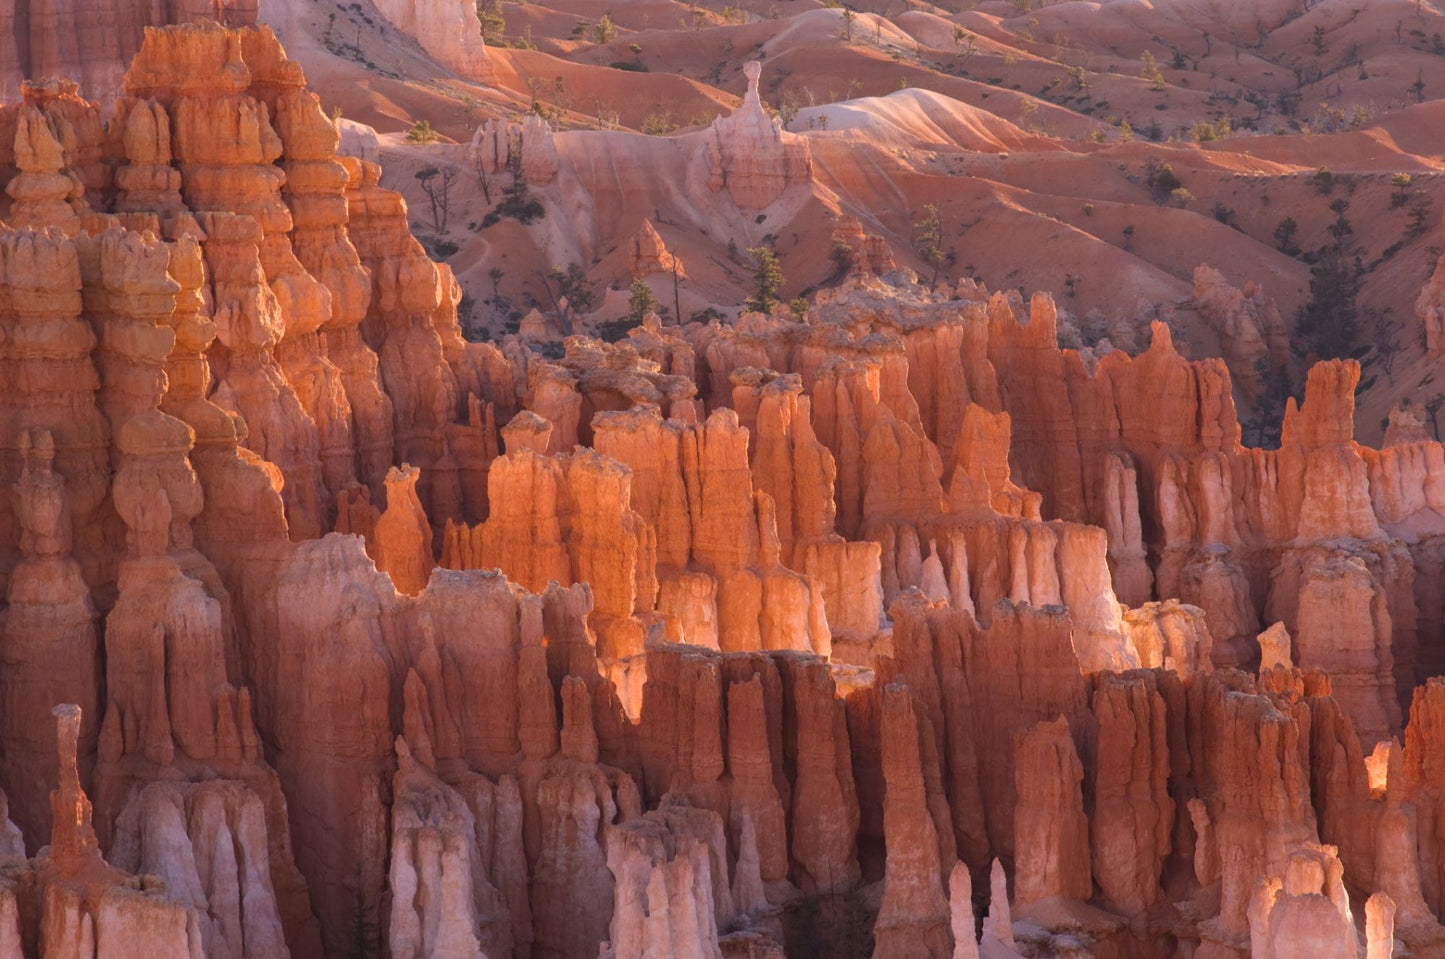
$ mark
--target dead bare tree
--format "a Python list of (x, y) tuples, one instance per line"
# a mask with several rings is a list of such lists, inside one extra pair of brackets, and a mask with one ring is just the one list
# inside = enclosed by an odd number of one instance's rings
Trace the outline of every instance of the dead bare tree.
[(456, 169), (451, 166), (440, 168), (430, 166), (418, 171), (415, 175), (429, 199), (434, 228), (439, 233), (446, 233), (449, 215), (450, 188), (457, 174)]
[(675, 317), (674, 321), (679, 327), (682, 323), (682, 316), (680, 306), (680, 294), (679, 290), (680, 272), (680, 262), (674, 254), (671, 269), (674, 292), (674, 303)]
[(1391, 373), (1397, 355), (1402, 349), (1399, 338), (1404, 329), (1404, 325), (1401, 321), (1387, 318), (1382, 314), (1375, 317), (1375, 349), (1381, 360), (1381, 369), (1387, 376)]
[(492, 203), (491, 190), (491, 176), (487, 170), (482, 149), (477, 149), (474, 154), (473, 160), (474, 169), (479, 187), (482, 191), (489, 207)]

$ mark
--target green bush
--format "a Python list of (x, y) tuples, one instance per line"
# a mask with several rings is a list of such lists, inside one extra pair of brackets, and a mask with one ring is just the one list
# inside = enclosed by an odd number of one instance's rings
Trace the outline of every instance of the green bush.
[(546, 210), (538, 200), (529, 198), (519, 202), (513, 198), (508, 198), (499, 204), (496, 209), (490, 212), (483, 218), (481, 225), (484, 229), (493, 225), (505, 217), (510, 217), (525, 225), (545, 217)]
[(417, 145), (425, 145), (434, 143), (438, 140), (438, 136), (432, 129), (428, 121), (424, 119), (418, 119), (409, 130), (406, 137), (406, 142)]

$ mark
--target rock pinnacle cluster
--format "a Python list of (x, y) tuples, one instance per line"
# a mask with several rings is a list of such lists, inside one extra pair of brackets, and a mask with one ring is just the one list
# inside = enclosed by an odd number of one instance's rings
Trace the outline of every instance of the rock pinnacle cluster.
[[(1250, 959), (1445, 957), (1445, 679), (1445, 445), (1404, 429), (1382, 450), (1353, 441), (1357, 361), (1321, 361), (1285, 409), (1277, 448), (1245, 446), (1226, 362), (1185, 359), (1162, 321), (1139, 353), (1061, 349), (1056, 301), (961, 280), (926, 289), (859, 231), (853, 268), (806, 309), (666, 325), (653, 314), (615, 344), (577, 333), (550, 352), (515, 336), (498, 345), (463, 338), (458, 281), (411, 233), (407, 205), (374, 162), (337, 154), (341, 135), (270, 28), (202, 22), (143, 29), (113, 104), (86, 100), (71, 81), (28, 82), (0, 113), (0, 957), (32, 959), (784, 959), (788, 957)], [(766, 114), (752, 67), (744, 104), (702, 133), (701, 188), (751, 213), (815, 174), (807, 144)], [(1246, 359), (1281, 363), (1274, 307), (1202, 267), (1196, 296)], [(488, 172), (549, 183), (559, 163), (546, 122), (484, 124), (468, 148)], [(377, 3), (396, 23), (471, 24), (472, 4)], [(649, 219), (629, 249), (635, 273), (684, 272)], [(481, 44), (442, 49), (458, 69), (489, 70)]]

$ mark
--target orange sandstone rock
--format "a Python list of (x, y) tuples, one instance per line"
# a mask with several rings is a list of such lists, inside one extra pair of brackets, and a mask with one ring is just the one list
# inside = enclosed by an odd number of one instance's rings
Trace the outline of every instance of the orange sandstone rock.
[(1083, 774), (1067, 721), (1061, 718), (1051, 723), (1040, 723), (1019, 739), (1015, 764), (1019, 804), (1014, 816), (1016, 869), (1014, 903), (1021, 907), (1053, 898), (1088, 899), (1092, 891), (1087, 821), (1083, 813), (1081, 787)]
[(616, 906), (612, 915), (609, 942), (602, 947), (601, 957), (643, 955), (652, 949), (680, 959), (716, 959), (722, 955), (717, 942), (719, 928), (731, 919), (732, 901), (726, 884), (727, 872), (721, 825), (716, 814), (665, 800), (661, 807), (632, 822), (608, 828), (607, 863), (617, 881)]
[(423, 590), (434, 566), (431, 529), (415, 491), (420, 472), (413, 467), (398, 469), (394, 468), (387, 474), (387, 507), (375, 524), (373, 554), (378, 568), (389, 575), (399, 592), (414, 596)]
[(1096, 684), (1091, 708), (1099, 722), (1093, 781), (1095, 807), (1089, 823), (1093, 872), (1106, 900), (1119, 912), (1132, 915), (1144, 911), (1162, 896), (1160, 881), (1163, 862), (1170, 851), (1174, 804), (1168, 790), (1170, 762), (1165, 700), (1158, 693), (1154, 673), (1141, 671), (1101, 677)]
[(906, 687), (894, 684), (883, 692), (883, 764), (886, 786), (884, 801), (884, 830), (888, 851), (883, 898), (874, 932), (877, 956), (949, 956), (950, 905), (943, 887), (943, 878), (953, 867), (947, 822), (941, 835), (931, 815), (927, 777), (920, 748), (921, 731)]
[(635, 276), (643, 277), (656, 273), (676, 273), (679, 278), (685, 278), (687, 274), (680, 260), (667, 249), (651, 220), (645, 219), (641, 227), (633, 238), (629, 253), (629, 270)]
[(24, 557), (11, 573), (7, 607), (0, 633), (0, 690), (4, 741), (3, 784), (9, 799), (8, 818), (14, 819), (35, 850), (50, 830), (49, 792), (54, 786), (50, 762), (52, 725), (40, 711), (47, 704), (75, 703), (82, 712), (77, 742), (78, 775), (87, 780), (93, 767), (98, 732), (99, 650), (94, 606), (71, 551), (72, 535), (64, 480), (54, 471), (55, 445), (49, 432), (37, 429), (21, 436), (24, 465), (16, 488), (17, 511), (22, 530), (21, 549)]

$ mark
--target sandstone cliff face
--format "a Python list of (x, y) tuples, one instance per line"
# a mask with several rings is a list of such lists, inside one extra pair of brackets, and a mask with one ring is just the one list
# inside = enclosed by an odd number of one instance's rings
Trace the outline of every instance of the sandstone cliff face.
[(51, 763), (53, 724), (35, 704), (70, 703), (81, 709), (82, 724), (77, 731), (78, 774), (87, 780), (93, 767), (98, 733), (99, 650), (94, 605), (71, 551), (71, 528), (64, 481), (54, 470), (55, 442), (47, 430), (35, 430), (21, 436), (22, 465), (16, 492), (23, 558), (12, 571), (3, 628), (2, 666), (5, 755), (2, 780), (9, 795), (9, 815), (33, 841), (48, 834), (51, 825), (48, 796), (55, 783)]
[[(1048, 422), (1062, 423), (1068, 437), (1059, 455), (1022, 463), (1023, 477), (1059, 515), (1099, 521), (1111, 534), (1110, 552), (1134, 539), (1114, 504), (1120, 475), (1111, 458), (1122, 448), (1130, 456), (1140, 519), (1155, 532), (1145, 547), (1158, 553), (1155, 594), (1176, 597), (1205, 609), (1212, 635), (1214, 663), (1241, 666), (1249, 661), (1260, 608), (1282, 612), (1325, 602), (1325, 590), (1308, 596), (1294, 571), (1319, 560), (1321, 547), (1342, 558), (1355, 555), (1368, 571), (1360, 585), (1377, 595), (1369, 647), (1351, 668), (1337, 662), (1343, 690), (1361, 683), (1373, 705), (1359, 701), (1361, 732), (1375, 740), (1398, 728), (1397, 703), (1416, 680), (1417, 615), (1412, 559), (1405, 558), (1423, 532), (1400, 514), (1417, 515), (1413, 503), (1392, 508), (1389, 489), (1402, 458), (1358, 450), (1348, 436), (1357, 368), (1349, 362), (1320, 364), (1310, 373), (1304, 404), (1288, 408), (1279, 451), (1243, 449), (1224, 371), (1214, 362), (1188, 363), (1174, 354), (1166, 328), (1156, 325), (1153, 347), (1133, 360), (1117, 353), (1104, 358), (1093, 375), (1069, 365), (1071, 353), (1021, 353), (1023, 339), (1037, 344), (1035, 328), (1049, 317), (1035, 302), (1030, 325), (1020, 328), (996, 296), (989, 309), (990, 355), (1001, 374), (1005, 408), (1013, 414), (1015, 435), (1040, 437)], [(1041, 359), (1062, 390), (1022, 393), (1024, 381), (1010, 371), (1030, 362)], [(1181, 413), (1144, 417), (1129, 400), (1147, 382)], [(1072, 411), (1112, 410), (1108, 439)], [(1291, 542), (1281, 554), (1273, 544)]]
[(120, 92), (122, 75), (142, 43), (145, 29), (206, 19), (222, 19), (230, 27), (254, 26), (258, 15), (258, 0), (168, 0), (164, 3), (118, 4), (104, 9), (98, 17), (96, 9), (83, 3), (36, 0), (10, 0), (0, 12), (0, 101), (10, 101), (18, 94), (21, 80), (68, 76), (80, 84), (85, 97), (106, 103)]
[(942, 879), (953, 869), (953, 847), (946, 815), (942, 823), (936, 823), (931, 815), (930, 794), (938, 795), (936, 756), (929, 771), (924, 760), (932, 738), (924, 740), (906, 687), (891, 685), (883, 691), (881, 734), (884, 781), (884, 839), (892, 854), (887, 857), (883, 899), (874, 929), (875, 956), (931, 956), (942, 959), (952, 953), (948, 942), (950, 913)]
[[(153, 955), (206, 956), (205, 947), (216, 941), (204, 938), (197, 914), (172, 896), (157, 876), (135, 876), (107, 862), (102, 856), (93, 826), (91, 804), (78, 779), (77, 748), (82, 716), (75, 704), (62, 704), (54, 709), (58, 767), (57, 786), (50, 796), (53, 824), (45, 854), (27, 863), (13, 863), (0, 894), (0, 939), (12, 955), (94, 955), (103, 941), (108, 954), (130, 957)], [(273, 938), (267, 948), (264, 930), (257, 937), (258, 951), (247, 955), (274, 954), (285, 945)], [(217, 955), (242, 955), (222, 948), (214, 950)]]
[[(520, 124), (501, 120), (488, 120), (475, 131), (469, 150), (469, 158), (473, 167), (488, 175), (508, 174), (514, 177), (520, 176), (526, 183), (537, 186), (545, 185), (555, 180), (558, 172), (558, 155), (552, 129), (542, 117), (529, 114)], [(655, 250), (661, 246), (660, 238), (654, 242), (643, 241), (648, 248)], [(645, 237), (650, 222), (641, 235)], [(656, 238), (655, 229), (651, 235)]]
[[(388, 437), (394, 452), (422, 470), (418, 494), (436, 524), (446, 516), (486, 514), (484, 463), (459, 464), (458, 452), (486, 442), (476, 434), (497, 418), (504, 422), (516, 408), (512, 370), (491, 345), (463, 343), (455, 313), (460, 294), (448, 270), (433, 263), (407, 229), (406, 206), (400, 195), (378, 188), (380, 170), (375, 164), (348, 161), (348, 232), (372, 281), (371, 305), (360, 327), (363, 342), (379, 355), (380, 389), (390, 399), (391, 429), (380, 425), (374, 435)], [(490, 418), (484, 415), (488, 404), (494, 409)]]
[[(1170, 760), (1167, 704), (1158, 691), (1158, 676), (1141, 671), (1102, 677), (1094, 691), (1092, 709), (1099, 723), (1093, 783), (1095, 808), (1089, 826), (1093, 872), (1106, 901), (1123, 914), (1133, 914), (1144, 910), (1162, 897), (1161, 878), (1164, 863), (1173, 847), (1174, 802), (1169, 792)], [(1069, 849), (1070, 856), (1078, 856), (1077, 849)]]
[(1445, 349), (1445, 271), (1438, 262), (1435, 270), (1417, 299), (1415, 307), (1417, 317), (1421, 323), (1428, 351), (1433, 354)]
[(376, 0), (377, 10), (398, 29), (415, 39), (421, 47), (439, 63), (469, 79), (486, 81), (492, 76), (492, 68), (483, 40), (475, 4), (461, 0), (444, 0), (440, 2), (425, 2), (421, 0)]
[(1241, 290), (1231, 287), (1219, 272), (1206, 264), (1201, 264), (1194, 272), (1194, 304), (1210, 327), (1219, 335), (1229, 367), (1238, 386), (1249, 400), (1257, 402), (1264, 397), (1266, 375), (1276, 374), (1286, 366), (1289, 358), (1289, 339), (1285, 324), (1276, 306), (1252, 283)]
[(1083, 772), (1066, 719), (1062, 719), (1037, 725), (1018, 740), (1015, 762), (1019, 801), (1014, 817), (1016, 866), (1014, 900), (1019, 907), (1054, 898), (1086, 900), (1092, 891), (1087, 822), (1082, 805)]
[(667, 249), (651, 220), (644, 220), (642, 226), (634, 237), (629, 250), (629, 270), (635, 276), (644, 277), (656, 273), (676, 274), (678, 278), (685, 278), (687, 274), (681, 260)]
[(715, 813), (665, 802), (661, 807), (634, 821), (608, 830), (608, 864), (617, 881), (616, 904), (612, 916), (609, 942), (602, 946), (601, 957), (665, 955), (688, 959), (720, 959), (718, 927), (732, 918), (732, 899), (726, 885), (727, 861), (720, 820)]
[(896, 265), (893, 251), (883, 237), (865, 233), (861, 222), (854, 218), (843, 218), (834, 234), (835, 238), (843, 240), (851, 248), (849, 269), (854, 272), (868, 272), (878, 275), (886, 274), (894, 270)]
[[(860, 268), (797, 324), (749, 314), (735, 324), (643, 325), (617, 345), (574, 336), (550, 359), (514, 339), (501, 350), (461, 339), (455, 279), (407, 233), (405, 205), (369, 163), (336, 157), (337, 135), (268, 31), (195, 26), (147, 33), (110, 126), (67, 85), (33, 86), (0, 116), (7, 202), (0, 246), (0, 588), (0, 954), (208, 957), (782, 956), (814, 947), (847, 956), (869, 935), (880, 956), (1370, 954), (1439, 952), (1445, 879), (1444, 685), (1416, 681), (1441, 660), (1439, 515), (1445, 514), (1445, 447), (1404, 432), (1383, 452), (1350, 441), (1357, 365), (1322, 363), (1287, 412), (1278, 451), (1243, 447), (1225, 367), (1181, 359), (1161, 324), (1147, 352), (1090, 360), (1056, 347), (1054, 304), (963, 287), (950, 302)], [(754, 90), (740, 114), (714, 128), (711, 169), (739, 207), (761, 208), (807, 177), (806, 155), (762, 114)], [(550, 132), (531, 122), (478, 133), (479, 160), (539, 184), (557, 175)], [(1203, 283), (1225, 322), (1269, 327), (1259, 297)], [(638, 270), (670, 269), (645, 228), (632, 253)], [(48, 712), (61, 703), (58, 771)]]

